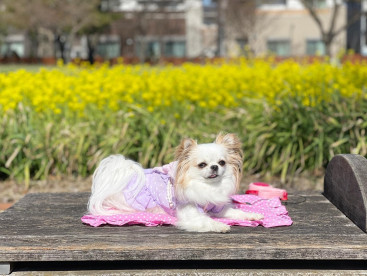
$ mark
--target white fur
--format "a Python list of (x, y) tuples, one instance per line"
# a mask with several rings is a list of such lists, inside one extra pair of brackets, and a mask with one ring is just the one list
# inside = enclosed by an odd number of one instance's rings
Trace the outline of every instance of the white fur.
[[(176, 187), (176, 197), (178, 200), (178, 206), (176, 210), (178, 221), (176, 225), (179, 228), (187, 231), (206, 232), (210, 231), (219, 232), (227, 232), (231, 229), (229, 226), (211, 219), (210, 215), (236, 219), (257, 220), (262, 219), (262, 215), (249, 213), (234, 209), (230, 205), (230, 196), (236, 192), (236, 179), (233, 168), (227, 164), (229, 154), (225, 146), (216, 143), (196, 145), (188, 157), (189, 166), (185, 174), (185, 183), (175, 183)], [(122, 192), (133, 176), (137, 174), (136, 189), (136, 195), (143, 188), (145, 181), (144, 171), (138, 163), (128, 160), (123, 155), (112, 155), (101, 161), (93, 176), (92, 194), (88, 204), (89, 213), (97, 215), (106, 215), (121, 212), (135, 212), (125, 201)], [(220, 213), (214, 214), (200, 212), (197, 206), (204, 206), (208, 204), (214, 204), (220, 207), (226, 206)], [(205, 168), (198, 167), (202, 163), (206, 163)], [(218, 170), (213, 170), (213, 166), (217, 166)], [(221, 165), (220, 160), (227, 163)]]
[(92, 186), (92, 193), (88, 205), (88, 209), (91, 214), (98, 215), (105, 215), (123, 212), (133, 212), (134, 210), (127, 205), (122, 195), (122, 191), (135, 174), (137, 178), (136, 182), (136, 196), (145, 184), (145, 177), (144, 172), (140, 164), (130, 160), (127, 160), (123, 155), (112, 155), (102, 160), (93, 175)]

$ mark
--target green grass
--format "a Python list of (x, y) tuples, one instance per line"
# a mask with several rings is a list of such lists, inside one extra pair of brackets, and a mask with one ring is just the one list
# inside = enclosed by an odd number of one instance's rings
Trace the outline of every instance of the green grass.
[(283, 103), (281, 110), (266, 110), (255, 104), (243, 114), (238, 110), (228, 111), (225, 115), (212, 112), (206, 113), (200, 117), (188, 114), (185, 118), (178, 120), (168, 116), (165, 123), (161, 124), (161, 117), (152, 115), (142, 110), (137, 110), (135, 117), (127, 117), (125, 111), (90, 113), (90, 117), (68, 117), (40, 114), (25, 109), (21, 112), (9, 113), (1, 119), (0, 140), (0, 170), (3, 176), (23, 180), (28, 186), (31, 179), (46, 179), (49, 175), (58, 176), (90, 176), (100, 160), (110, 154), (120, 153), (140, 162), (145, 167), (152, 167), (172, 161), (175, 148), (183, 137), (192, 137), (201, 142), (212, 142), (219, 131), (236, 132), (241, 138), (245, 155), (244, 166), (246, 173), (254, 173), (278, 175), (284, 183), (288, 178), (304, 172), (310, 173), (321, 170), (335, 154), (351, 152), (366, 155), (366, 133), (367, 123), (366, 104), (355, 101), (339, 99), (331, 105), (327, 104), (317, 107), (305, 107), (296, 103), (293, 98)]

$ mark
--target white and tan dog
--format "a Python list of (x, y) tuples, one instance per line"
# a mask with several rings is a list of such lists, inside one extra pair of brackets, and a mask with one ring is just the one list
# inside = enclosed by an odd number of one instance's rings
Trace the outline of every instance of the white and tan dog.
[(242, 175), (242, 161), (243, 155), (240, 142), (237, 136), (233, 134), (219, 134), (213, 143), (199, 144), (193, 139), (184, 139), (176, 150), (176, 161), (162, 167), (144, 170), (139, 164), (120, 155), (112, 155), (101, 161), (93, 176), (92, 194), (88, 204), (89, 212), (94, 215), (106, 215), (120, 213), (145, 211), (150, 212), (164, 212), (177, 217), (176, 227), (188, 231), (205, 232), (209, 231), (220, 232), (229, 232), (230, 226), (214, 220), (209, 216), (248, 220), (259, 220), (263, 218), (262, 214), (248, 213), (233, 208), (230, 197), (237, 192)]

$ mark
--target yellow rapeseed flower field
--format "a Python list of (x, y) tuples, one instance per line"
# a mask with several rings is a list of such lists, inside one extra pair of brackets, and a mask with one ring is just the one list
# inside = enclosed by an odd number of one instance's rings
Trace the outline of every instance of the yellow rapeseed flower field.
[(250, 61), (242, 60), (236, 62), (228, 63), (197, 65), (188, 63), (180, 67), (169, 66), (155, 67), (144, 65), (126, 65), (122, 64), (111, 67), (106, 65), (77, 67), (73, 65), (63, 66), (50, 70), (42, 69), (37, 72), (30, 72), (23, 70), (0, 74), (0, 105), (1, 113), (16, 109), (19, 102), (37, 112), (46, 112), (51, 111), (57, 114), (64, 112), (76, 112), (83, 117), (90, 107), (105, 110), (116, 111), (131, 106), (143, 108), (149, 112), (173, 111), (177, 118), (181, 113), (194, 108), (211, 111), (216, 110), (231, 109), (243, 106), (250, 100), (264, 101), (271, 106), (281, 106), (283, 99), (291, 97), (299, 99), (306, 106), (314, 106), (323, 101), (328, 102), (336, 93), (343, 97), (354, 97), (365, 100), (366, 94), (367, 67), (363, 64), (336, 66), (326, 63), (317, 63), (305, 65), (290, 61), (285, 62), (275, 65), (271, 62), (263, 60)]

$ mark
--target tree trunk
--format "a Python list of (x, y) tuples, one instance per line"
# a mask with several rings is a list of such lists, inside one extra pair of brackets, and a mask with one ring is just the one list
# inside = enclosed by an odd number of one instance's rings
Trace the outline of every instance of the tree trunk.
[(331, 41), (327, 41), (329, 42), (324, 42), (325, 44), (325, 54), (327, 57), (331, 57)]
[(38, 58), (38, 47), (39, 43), (38, 38), (38, 32), (35, 30), (30, 30), (28, 33), (28, 34), (30, 41), (30, 57), (33, 58)]
[(63, 61), (64, 64), (68, 63), (67, 62), (65, 54), (66, 42), (65, 36), (63, 35), (57, 34), (59, 35), (56, 35), (55, 41), (57, 45), (60, 52), (60, 57)]
[(95, 60), (94, 56), (95, 52), (95, 46), (93, 42), (92, 41), (92, 40), (88, 34), (87, 36), (87, 40), (88, 56), (88, 60), (90, 64), (94, 64)]
[(325, 54), (326, 56), (331, 57), (331, 48), (334, 37), (332, 34), (322, 34), (322, 40), (325, 46)]

